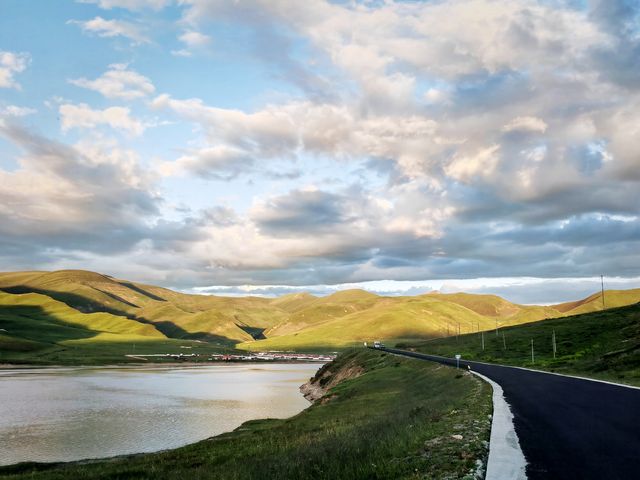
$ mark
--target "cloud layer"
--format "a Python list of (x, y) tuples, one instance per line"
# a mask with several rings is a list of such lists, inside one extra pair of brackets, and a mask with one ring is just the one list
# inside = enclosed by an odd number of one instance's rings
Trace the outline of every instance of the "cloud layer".
[[(321, 285), (386, 280), (417, 280), (492, 277), (590, 277), (601, 274), (635, 278), (640, 267), (640, 149), (640, 62), (639, 6), (626, 1), (558, 2), (527, 0), (454, 0), (435, 2), (334, 3), (321, 0), (229, 2), (212, 0), (90, 0), (89, 20), (69, 20), (84, 32), (110, 42), (124, 37), (129, 52), (163, 52), (164, 59), (156, 66), (131, 64), (132, 53), (92, 74), (68, 76), (69, 88), (100, 93), (100, 103), (87, 97), (58, 100), (59, 142), (17, 124), (6, 106), (2, 134), (20, 150), (17, 171), (1, 170), (4, 226), (11, 241), (6, 260), (18, 266), (43, 267), (78, 264), (117, 273), (137, 268), (138, 278), (179, 286), (214, 285)], [(18, 89), (15, 77), (30, 65), (29, 53), (0, 52), (0, 87)], [(258, 90), (249, 101), (215, 101), (217, 89), (240, 89), (250, 68)], [(122, 236), (117, 255), (105, 259), (106, 245), (91, 236), (102, 228)], [(166, 131), (161, 154), (154, 144), (160, 140), (144, 120), (151, 115), (161, 123), (181, 126), (180, 135)], [(165, 62), (183, 66), (189, 74), (158, 68)], [(82, 236), (76, 229), (89, 220), (93, 233)], [(42, 179), (43, 188), (33, 188), (33, 175)], [(164, 24), (162, 34), (147, 27)]]

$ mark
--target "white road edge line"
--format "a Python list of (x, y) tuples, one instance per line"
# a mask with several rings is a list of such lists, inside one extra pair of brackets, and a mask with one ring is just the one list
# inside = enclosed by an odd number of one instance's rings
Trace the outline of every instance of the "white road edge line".
[[(514, 366), (510, 366), (508, 367), (539, 373), (543, 373), (563, 377), (593, 382), (606, 384), (618, 387), (622, 387), (632, 389), (640, 390), (640, 387), (624, 384), (598, 379), (565, 374), (534, 369), (524, 367)], [(486, 364), (489, 365), (496, 365), (494, 364)], [(507, 365), (500, 365), (503, 366), (509, 366)]]
[(503, 395), (503, 391), (499, 384), (483, 375), (471, 370), (472, 373), (490, 384), (493, 390), (493, 410), (489, 452), (485, 480), (526, 480), (526, 460), (520, 446), (513, 422), (513, 415)]

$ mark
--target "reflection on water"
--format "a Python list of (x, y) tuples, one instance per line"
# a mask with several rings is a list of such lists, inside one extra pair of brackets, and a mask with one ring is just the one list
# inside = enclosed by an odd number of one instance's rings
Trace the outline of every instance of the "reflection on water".
[(16, 370), (0, 370), (0, 464), (10, 464), (25, 461), (62, 461), (101, 457), (174, 448), (234, 429), (246, 420), (260, 418), (286, 418), (309, 406), (297, 389), (320, 367), (316, 364), (295, 364), (243, 365), (229, 365), (194, 367), (173, 367), (71, 368)]

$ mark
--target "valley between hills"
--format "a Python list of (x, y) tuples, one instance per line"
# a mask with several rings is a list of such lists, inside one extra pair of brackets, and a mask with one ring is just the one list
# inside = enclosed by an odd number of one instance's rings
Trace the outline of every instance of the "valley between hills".
[[(275, 298), (247, 297), (227, 297), (185, 294), (160, 287), (119, 279), (89, 271), (65, 270), (52, 272), (20, 272), (0, 273), (0, 363), (24, 364), (95, 364), (132, 362), (137, 359), (125, 356), (159, 353), (197, 353), (202, 354), (276, 350), (322, 352), (343, 350), (366, 341), (381, 340), (394, 344), (411, 340), (426, 340), (493, 329), (536, 321), (603, 310), (600, 293), (572, 302), (547, 306), (517, 305), (495, 295), (453, 294), (431, 293), (414, 296), (384, 297), (362, 290), (345, 290), (321, 298), (302, 292)], [(605, 292), (606, 309), (640, 302), (640, 289)]]

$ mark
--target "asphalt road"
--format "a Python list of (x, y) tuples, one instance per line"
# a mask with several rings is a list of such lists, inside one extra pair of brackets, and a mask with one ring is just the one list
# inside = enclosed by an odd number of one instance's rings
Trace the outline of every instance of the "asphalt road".
[[(505, 399), (510, 406), (514, 417), (514, 423), (522, 451), (527, 461), (527, 478), (531, 480), (545, 479), (580, 480), (625, 480), (640, 479), (640, 390), (604, 383), (503, 366), (460, 360), (461, 369), (467, 366), (493, 380), (502, 387)], [(440, 357), (393, 349), (385, 351), (456, 366), (456, 360)]]

